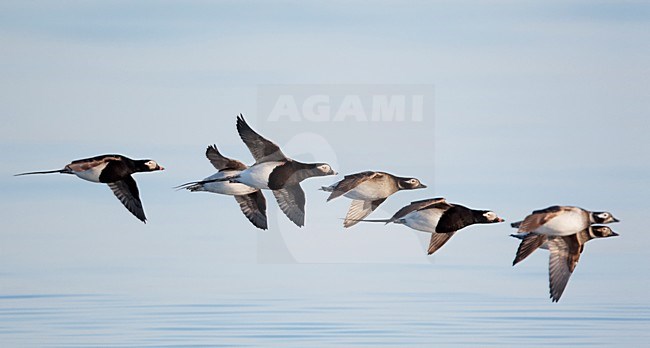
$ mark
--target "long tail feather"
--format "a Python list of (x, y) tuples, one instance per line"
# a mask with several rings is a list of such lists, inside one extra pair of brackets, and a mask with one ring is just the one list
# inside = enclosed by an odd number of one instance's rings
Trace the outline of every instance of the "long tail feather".
[(41, 171), (32, 172), (28, 172), (16, 174), (14, 176), (32, 175), (35, 174), (51, 174), (56, 173), (71, 174), (71, 172), (70, 172), (65, 169), (58, 169), (60, 170)]
[(175, 189), (179, 190), (184, 189), (197, 184), (203, 184), (215, 182), (222, 182), (227, 181), (238, 178), (240, 176), (238, 175), (234, 175), (236, 176), (227, 177), (216, 179), (205, 180), (190, 182), (173, 187)]
[(513, 222), (510, 224), (512, 228), (519, 228), (523, 221), (516, 221), (518, 222)]
[[(361, 222), (369, 222), (373, 223), (382, 222), (387, 224), (391, 222), (393, 222), (393, 220), (389, 219), (347, 219), (348, 221)], [(341, 218), (342, 220), (346, 220), (345, 218)]]
[(195, 182), (190, 182), (186, 183), (173, 187), (173, 189), (179, 190), (189, 188), (189, 187), (198, 184), (202, 184), (206, 182), (204, 181), (193, 181)]

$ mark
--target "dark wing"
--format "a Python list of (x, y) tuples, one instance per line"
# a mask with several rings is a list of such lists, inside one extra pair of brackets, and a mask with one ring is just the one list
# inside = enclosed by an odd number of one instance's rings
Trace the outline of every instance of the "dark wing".
[(553, 206), (542, 210), (538, 210), (527, 216), (518, 226), (518, 232), (523, 233), (534, 232), (538, 228), (561, 213), (565, 210), (563, 207), (557, 206)]
[(257, 191), (249, 194), (234, 196), (239, 205), (241, 210), (253, 225), (261, 229), (265, 230), (267, 229), (266, 204), (265, 198), (261, 191)]
[(207, 158), (216, 169), (220, 171), (229, 169), (236, 170), (243, 170), (247, 169), (247, 166), (241, 162), (237, 160), (228, 158), (224, 156), (220, 153), (215, 144), (207, 147), (205, 154)]
[(581, 254), (584, 248), (584, 243), (579, 242), (578, 234), (573, 235), (560, 237), (558, 237), (564, 239), (569, 247), (570, 253), (567, 262), (569, 266), (569, 271), (573, 272), (579, 260)]
[(551, 206), (547, 208), (542, 209), (533, 211), (532, 214), (537, 214), (556, 213), (560, 212), (567, 209), (563, 208), (565, 207), (554, 205), (556, 206)]
[(342, 195), (353, 189), (363, 182), (376, 178), (381, 178), (384, 174), (371, 171), (366, 171), (364, 172), (358, 173), (345, 176), (343, 180), (339, 181), (334, 187), (332, 192), (326, 201), (329, 201)]
[(520, 244), (516, 253), (516, 256), (513, 262), (513, 266), (520, 262), (526, 258), (541, 246), (546, 240), (546, 235), (533, 233), (529, 233), (522, 237), (523, 238)]
[(351, 205), (344, 221), (344, 227), (350, 227), (358, 223), (358, 222), (366, 217), (380, 205), (380, 204), (386, 200), (386, 198), (377, 200), (373, 201), (353, 200), (352, 201)]
[(100, 165), (104, 164), (109, 161), (118, 161), (122, 159), (122, 156), (118, 155), (102, 155), (91, 158), (76, 160), (67, 165), (66, 168), (74, 172), (82, 172)]
[(242, 115), (237, 117), (237, 129), (241, 139), (246, 144), (257, 163), (288, 160), (287, 158), (276, 144), (264, 138), (253, 130), (245, 121)]
[(290, 220), (300, 227), (304, 226), (304, 219), (305, 195), (299, 184), (288, 185), (280, 189), (274, 190), (272, 191), (281, 209)]
[(432, 254), (442, 247), (455, 233), (456, 232), (442, 233), (437, 233), (433, 232), (431, 237), (428, 249), (428, 255)]
[(146, 223), (146, 219), (142, 204), (139, 195), (139, 191), (135, 181), (130, 175), (124, 179), (119, 181), (108, 183), (109, 186), (115, 195), (130, 212), (140, 220)]
[(439, 208), (445, 210), (452, 206), (444, 200), (446, 199), (440, 197), (441, 198), (436, 198), (417, 201), (413, 201), (408, 205), (402, 208), (395, 213), (391, 219), (391, 221), (395, 221), (401, 218), (414, 211), (433, 208)]
[(547, 243), (549, 248), (549, 286), (550, 296), (553, 302), (558, 302), (577, 263), (580, 256), (580, 247), (574, 235), (569, 236), (550, 238)]

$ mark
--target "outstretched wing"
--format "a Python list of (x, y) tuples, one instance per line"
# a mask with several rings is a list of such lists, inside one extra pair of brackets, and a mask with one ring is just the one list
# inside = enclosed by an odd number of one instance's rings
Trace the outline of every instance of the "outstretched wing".
[(442, 233), (437, 233), (433, 232), (431, 237), (428, 249), (428, 255), (432, 254), (442, 247), (455, 233), (456, 232)]
[(333, 186), (333, 190), (327, 200), (329, 201), (342, 195), (353, 189), (362, 183), (372, 179), (379, 178), (386, 174), (370, 171), (366, 171), (358, 173), (345, 176), (343, 179)]
[(217, 149), (216, 145), (212, 145), (207, 147), (205, 154), (207, 158), (216, 169), (220, 171), (225, 170), (243, 170), (247, 169), (247, 166), (241, 162), (237, 160), (225, 157)]
[(279, 161), (287, 160), (287, 158), (276, 144), (266, 139), (257, 133), (247, 124), (242, 115), (237, 117), (237, 129), (241, 139), (246, 144), (257, 163)]
[(382, 203), (387, 199), (385, 198), (373, 201), (354, 200), (353, 199), (348, 212), (344, 221), (344, 227), (350, 227), (356, 224), (360, 221), (366, 217), (378, 207)]
[(453, 206), (446, 202), (445, 198), (440, 197), (438, 198), (428, 199), (417, 201), (413, 201), (408, 205), (402, 208), (395, 213), (391, 219), (391, 221), (395, 221), (401, 218), (414, 211), (433, 208), (439, 208), (445, 210)]
[(305, 204), (305, 195), (299, 184), (287, 185), (280, 189), (274, 190), (272, 191), (281, 209), (290, 220), (300, 227), (304, 226)]
[(266, 230), (267, 228), (266, 201), (261, 191), (256, 191), (246, 195), (240, 195), (234, 196), (239, 205), (241, 210), (253, 225), (261, 229)]
[(139, 195), (139, 191), (135, 181), (130, 175), (124, 179), (119, 181), (113, 182), (107, 184), (111, 189), (115, 195), (130, 212), (140, 220), (146, 223), (146, 219), (142, 204)]
[(556, 237), (548, 240), (547, 244), (549, 248), (549, 286), (550, 296), (553, 302), (558, 302), (578, 261), (580, 256), (580, 247), (575, 239), (575, 235), (563, 237)]
[(513, 262), (513, 266), (522, 261), (526, 258), (541, 246), (546, 240), (546, 235), (533, 233), (529, 233), (522, 237), (521, 242), (516, 253), (516, 256)]

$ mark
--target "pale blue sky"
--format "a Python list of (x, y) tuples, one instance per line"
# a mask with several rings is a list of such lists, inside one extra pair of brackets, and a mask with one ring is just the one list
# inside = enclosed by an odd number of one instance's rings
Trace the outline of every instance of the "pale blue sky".
[[(193, 277), (187, 286), (199, 289), (207, 283), (217, 289), (237, 291), (250, 285), (250, 274), (270, 288), (291, 277), (290, 270), (275, 280), (257, 260), (293, 260), (298, 262), (357, 263), (423, 263), (432, 267), (509, 267), (518, 243), (506, 236), (512, 231), (506, 224), (472, 227), (458, 234), (429, 264), (418, 238), (425, 236), (400, 226), (363, 225), (344, 231), (340, 224), (350, 201), (341, 199), (325, 204), (326, 195), (316, 189), (341, 177), (312, 179), (302, 185), (307, 193), (307, 228), (297, 229), (277, 212), (277, 203), (267, 193), (271, 231), (259, 232), (244, 219), (231, 197), (172, 191), (173, 186), (210, 175), (214, 171), (202, 155), (206, 146), (216, 142), (225, 154), (250, 163), (252, 158), (235, 133), (235, 115), (243, 112), (258, 131), (286, 147), (286, 153), (302, 160), (330, 161), (342, 175), (371, 168), (419, 177), (430, 189), (398, 194), (387, 201), (372, 217), (387, 217), (411, 200), (441, 196), (470, 207), (493, 210), (508, 221), (518, 220), (534, 209), (556, 204), (570, 204), (596, 210), (610, 210), (623, 221), (613, 227), (622, 237), (591, 244), (578, 271), (598, 270), (617, 279), (612, 291), (641, 299), (650, 290), (647, 251), (650, 240), (646, 229), (650, 144), (647, 135), (649, 120), (650, 6), (643, 2), (510, 2), (382, 2), (371, 5), (341, 2), (327, 4), (212, 2), (7, 2), (0, 3), (0, 147), (2, 151), (0, 259), (1, 292), (117, 292), (147, 284), (168, 284), (181, 275)], [(433, 113), (427, 114), (425, 125), (408, 122), (392, 134), (395, 124), (270, 122), (258, 112), (258, 88), (267, 85), (428, 85), (434, 87)], [(123, 208), (107, 188), (66, 176), (12, 177), (17, 172), (60, 168), (71, 160), (106, 153), (119, 153), (136, 158), (154, 158), (169, 170), (136, 176), (150, 223), (142, 225)], [(546, 255), (541, 252), (507, 278), (514, 295), (532, 289), (546, 302)], [(475, 281), (458, 273), (446, 289), (464, 288)], [(570, 283), (565, 300), (581, 292), (587, 282)], [(414, 282), (398, 285), (415, 289), (429, 285)], [(356, 276), (348, 274), (340, 281), (355, 284)], [(526, 272), (535, 272), (537, 284), (531, 285)]]

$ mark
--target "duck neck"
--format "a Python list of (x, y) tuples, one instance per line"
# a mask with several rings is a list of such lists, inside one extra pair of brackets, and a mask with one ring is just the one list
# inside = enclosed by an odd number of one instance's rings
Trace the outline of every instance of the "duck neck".
[(288, 185), (297, 185), (302, 181), (312, 176), (313, 176), (313, 167), (308, 164), (290, 160), (283, 164), (276, 167), (271, 174), (269, 179), (268, 186), (271, 190), (279, 189)]
[(148, 160), (136, 160), (126, 164), (132, 168), (134, 172), (144, 172), (151, 171), (151, 169), (145, 164)]
[(594, 214), (592, 213), (588, 213), (588, 219), (590, 224), (592, 224), (596, 223), (594, 216)]
[(291, 182), (299, 183), (310, 177), (315, 176), (315, 172), (316, 170), (312, 164), (304, 163), (296, 161), (289, 161), (286, 165), (290, 166), (293, 172), (290, 179)]

